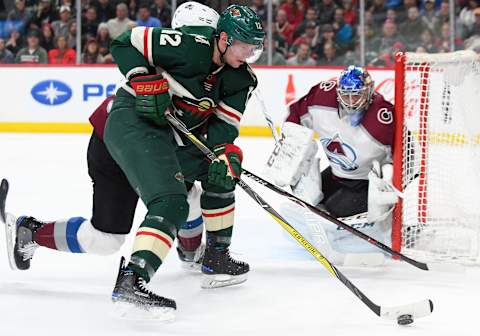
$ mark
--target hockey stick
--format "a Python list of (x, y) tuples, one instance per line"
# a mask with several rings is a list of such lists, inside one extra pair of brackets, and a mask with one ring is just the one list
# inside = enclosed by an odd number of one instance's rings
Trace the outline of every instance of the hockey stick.
[[(366, 305), (371, 310), (378, 316), (385, 319), (394, 320), (401, 324), (408, 324), (413, 322), (413, 318), (418, 318), (430, 315), (433, 310), (433, 301), (426, 299), (415, 303), (393, 307), (383, 307), (378, 305), (373, 302), (366, 296), (347, 278), (333, 265), (310, 243), (292, 226), (240, 178), (237, 183), (242, 189), (266, 211), (296, 240), (322, 264), (332, 275), (338, 279)], [(171, 125), (181, 132), (211, 161), (219, 159), (215, 155), (205, 144), (189, 131), (183, 123), (177, 119), (168, 111), (165, 114)]]
[(276, 144), (279, 144), (280, 139), (275, 128), (271, 115), (269, 114), (264, 101), (258, 87), (255, 91), (255, 95), (261, 106), (262, 112), (267, 123), (270, 129)]
[(430, 270), (448, 272), (460, 272), (464, 270), (462, 266), (454, 264), (441, 263), (429, 263), (429, 264), (417, 261), (408, 257), (401, 253), (395, 251), (380, 242), (358, 230), (344, 223), (326, 212), (303, 201), (297, 197), (267, 181), (255, 174), (245, 169), (242, 169), (243, 175), (248, 177), (271, 190), (307, 208), (311, 211), (332, 223), (342, 228), (393, 256), (397, 257), (401, 260), (423, 270)]
[(9, 188), (9, 184), (7, 180), (3, 178), (0, 184), (0, 219), (5, 225), (6, 221), (6, 212), (5, 214), (6, 199), (8, 192)]

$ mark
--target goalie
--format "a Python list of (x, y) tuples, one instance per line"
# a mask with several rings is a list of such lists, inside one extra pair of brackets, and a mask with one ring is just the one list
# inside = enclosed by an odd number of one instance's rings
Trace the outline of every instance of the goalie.
[[(323, 81), (311, 88), (307, 95), (292, 103), (288, 109), (288, 115), (282, 129), (282, 138), (267, 162), (266, 173), (275, 184), (291, 190), (293, 194), (308, 203), (322, 208), (329, 213), (380, 241), (385, 241), (389, 238), (390, 224), (390, 213), (398, 198), (391, 185), (392, 172), (391, 155), (394, 128), (393, 107), (380, 93), (374, 91), (374, 83), (366, 68), (351, 65), (341, 72), (337, 81)], [(338, 264), (344, 263), (346, 253), (371, 252), (372, 246), (303, 208), (290, 204), (283, 207), (286, 218), (296, 223), (306, 224), (306, 228), (317, 248), (334, 262)], [(317, 132), (319, 142), (328, 161), (328, 167), (321, 170), (317, 142), (312, 139)], [(321, 166), (327, 166), (326, 162)]]

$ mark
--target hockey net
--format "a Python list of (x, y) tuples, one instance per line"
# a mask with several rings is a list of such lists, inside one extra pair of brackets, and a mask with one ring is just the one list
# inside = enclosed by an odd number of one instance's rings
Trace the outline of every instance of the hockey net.
[(480, 65), (476, 53), (468, 51), (440, 54), (423, 54), (407, 53), (397, 55), (395, 74), (395, 111), (396, 129), (394, 151), (394, 185), (405, 194), (396, 206), (393, 217), (392, 238), (392, 248), (412, 257), (427, 261), (432, 260), (439, 261), (443, 260), (456, 261), (466, 264), (478, 264), (480, 260)]

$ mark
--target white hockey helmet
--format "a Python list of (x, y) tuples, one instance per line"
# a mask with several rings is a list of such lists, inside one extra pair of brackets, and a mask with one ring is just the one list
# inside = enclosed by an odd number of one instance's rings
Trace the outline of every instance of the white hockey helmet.
[(183, 26), (209, 26), (215, 29), (217, 28), (217, 23), (219, 19), (219, 14), (213, 9), (200, 3), (193, 1), (189, 1), (180, 5), (176, 10), (173, 15), (171, 26), (175, 29), (179, 28)]

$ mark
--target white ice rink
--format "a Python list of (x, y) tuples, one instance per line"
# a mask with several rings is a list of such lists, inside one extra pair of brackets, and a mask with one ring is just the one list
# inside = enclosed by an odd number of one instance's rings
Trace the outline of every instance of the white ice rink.
[[(480, 268), (470, 268), (463, 274), (447, 274), (421, 271), (407, 264), (393, 261), (381, 268), (340, 268), (349, 279), (377, 304), (388, 306), (404, 304), (428, 298), (434, 301), (434, 313), (405, 327), (378, 318), (337, 279), (333, 277), (292, 239), (277, 223), (242, 191), (237, 190), (236, 221), (232, 248), (235, 257), (249, 262), (251, 267), (249, 280), (241, 286), (204, 291), (200, 287), (200, 275), (185, 272), (181, 267), (173, 250), (151, 283), (152, 290), (176, 300), (178, 306), (176, 322), (166, 324), (118, 320), (110, 316), (110, 294), (116, 277), (120, 253), (109, 257), (67, 254), (40, 248), (35, 255), (30, 271), (14, 272), (9, 269), (6, 254), (3, 227), (0, 231), (0, 336), (70, 336), (179, 335), (266, 336), (327, 335), (438, 336), (479, 335)], [(10, 179), (10, 191), (6, 210), (18, 214), (31, 214), (45, 221), (74, 216), (90, 217), (91, 211), (91, 188), (86, 165), (87, 135), (54, 135), (0, 134), (0, 176)], [(258, 172), (273, 141), (265, 138), (242, 138), (237, 142), (245, 151), (245, 168)], [(279, 197), (256, 185), (256, 190), (275, 206)], [(136, 226), (140, 223), (144, 210), (142, 205), (136, 215)], [(122, 253), (129, 256), (131, 239), (125, 243)]]

